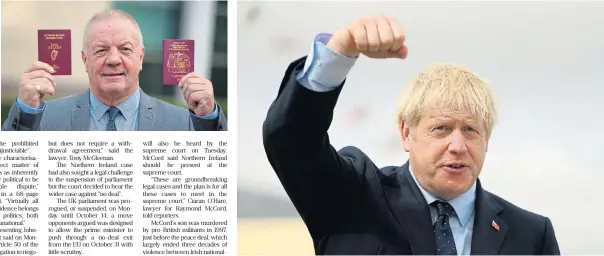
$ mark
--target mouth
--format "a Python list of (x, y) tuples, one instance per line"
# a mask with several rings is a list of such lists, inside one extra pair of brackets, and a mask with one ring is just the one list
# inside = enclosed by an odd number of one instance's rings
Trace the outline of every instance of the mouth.
[(442, 166), (445, 171), (456, 173), (463, 172), (469, 169), (469, 166), (463, 163), (450, 163)]
[(125, 75), (125, 73), (121, 72), (123, 73), (105, 73), (101, 75), (104, 77), (117, 77)]

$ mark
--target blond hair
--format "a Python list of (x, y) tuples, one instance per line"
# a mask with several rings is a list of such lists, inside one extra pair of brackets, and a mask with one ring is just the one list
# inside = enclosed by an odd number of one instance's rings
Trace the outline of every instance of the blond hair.
[(138, 37), (137, 39), (141, 48), (144, 48), (143, 39), (142, 33), (138, 24), (132, 16), (126, 12), (120, 10), (114, 9), (107, 9), (93, 15), (87, 23), (84, 31), (82, 49), (85, 53), (88, 44), (89, 30), (93, 24), (99, 21), (104, 21), (113, 18), (118, 17), (126, 19), (132, 22), (136, 28), (137, 32), (136, 36)]
[(432, 65), (417, 75), (405, 89), (398, 109), (396, 122), (399, 127), (403, 121), (412, 128), (416, 127), (425, 112), (431, 109), (442, 108), (453, 111), (461, 111), (472, 115), (485, 125), (487, 139), (491, 135), (497, 116), (497, 112), (492, 93), (486, 81), (464, 67), (454, 64), (445, 63)]

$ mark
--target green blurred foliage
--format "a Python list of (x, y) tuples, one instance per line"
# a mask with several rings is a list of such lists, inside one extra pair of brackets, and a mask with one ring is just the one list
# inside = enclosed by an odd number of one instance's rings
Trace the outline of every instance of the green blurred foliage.
[[(15, 96), (7, 97), (2, 96), (4, 97), (1, 100), (1, 123), (3, 124), (5, 121), (7, 117), (9, 111), (13, 104), (15, 100)], [(166, 102), (184, 107), (186, 107), (186, 106), (177, 101), (174, 97), (164, 97), (158, 96), (160, 97), (154, 96)], [(227, 114), (228, 117), (228, 107), (227, 100), (224, 98), (218, 98), (216, 99), (218, 103), (222, 108), (226, 116)], [(51, 99), (53, 98), (48, 98)]]

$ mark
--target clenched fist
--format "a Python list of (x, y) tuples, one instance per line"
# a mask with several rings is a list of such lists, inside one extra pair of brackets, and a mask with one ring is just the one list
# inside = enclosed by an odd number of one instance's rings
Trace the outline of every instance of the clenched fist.
[(21, 75), (18, 93), (18, 98), (20, 101), (33, 108), (39, 108), (45, 95), (54, 95), (56, 83), (54, 78), (51, 74), (55, 72), (55, 71), (49, 64), (37, 61)]
[(188, 106), (197, 116), (203, 116), (211, 114), (215, 109), (215, 102), (213, 89), (213, 85), (209, 80), (198, 75), (192, 72), (180, 79), (179, 83), (179, 87)]
[(404, 44), (405, 36), (401, 26), (394, 18), (383, 15), (378, 15), (360, 19), (348, 26), (334, 33), (327, 45), (328, 48), (340, 54), (350, 57), (357, 57), (360, 53), (372, 58), (406, 58), (408, 50)]

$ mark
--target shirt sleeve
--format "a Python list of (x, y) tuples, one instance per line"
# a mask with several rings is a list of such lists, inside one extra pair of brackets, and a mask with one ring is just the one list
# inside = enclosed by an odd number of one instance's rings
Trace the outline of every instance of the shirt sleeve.
[(344, 81), (358, 58), (352, 58), (342, 55), (331, 50), (326, 45), (333, 35), (325, 33), (322, 33), (317, 35), (312, 43), (310, 52), (307, 57), (303, 71), (297, 74), (297, 81), (303, 86), (310, 90), (318, 92), (325, 92), (333, 90), (340, 86)]
[(20, 100), (17, 97), (16, 102), (16, 104), (19, 109), (23, 112), (27, 113), (28, 114), (39, 114), (43, 112), (45, 108), (45, 103), (43, 102), (42, 101), (38, 109), (34, 108), (33, 108), (24, 103)]

